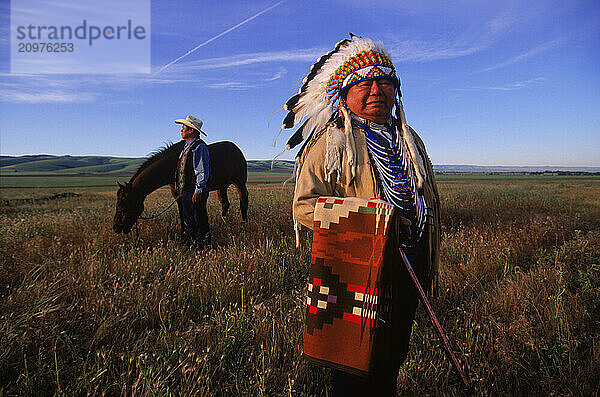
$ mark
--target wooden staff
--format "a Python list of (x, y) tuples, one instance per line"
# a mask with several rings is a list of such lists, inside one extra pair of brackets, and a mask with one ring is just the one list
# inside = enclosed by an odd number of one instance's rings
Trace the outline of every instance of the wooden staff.
[(437, 318), (413, 269), (404, 251), (399, 247), (400, 254), (413, 282), (419, 293), (421, 300), (425, 306), (441, 341), (448, 357), (449, 357), (463, 384), (469, 393), (472, 393), (473, 391), (469, 382), (449, 344), (448, 340), (444, 332), (442, 327)]

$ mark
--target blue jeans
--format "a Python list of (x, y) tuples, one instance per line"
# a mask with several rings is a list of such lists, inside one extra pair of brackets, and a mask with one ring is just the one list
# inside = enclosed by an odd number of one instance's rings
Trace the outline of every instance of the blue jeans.
[(196, 243), (201, 249), (204, 245), (206, 239), (209, 244), (210, 242), (210, 235), (207, 211), (206, 206), (207, 208), (208, 191), (206, 189), (200, 196), (200, 200), (194, 204), (192, 201), (192, 197), (195, 191), (184, 189), (182, 192), (182, 207), (185, 226), (185, 238), (190, 243)]

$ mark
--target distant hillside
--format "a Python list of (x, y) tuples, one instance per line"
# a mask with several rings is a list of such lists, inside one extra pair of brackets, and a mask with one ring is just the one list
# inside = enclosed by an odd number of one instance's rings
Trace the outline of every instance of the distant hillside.
[[(29, 155), (16, 157), (10, 156), (0, 156), (0, 174), (9, 175), (38, 175), (42, 174), (57, 175), (80, 175), (84, 174), (99, 175), (116, 175), (121, 176), (133, 174), (145, 160), (145, 158), (124, 158), (101, 156), (75, 156)], [(248, 172), (256, 172), (291, 173), (294, 166), (294, 161), (278, 160), (274, 161), (271, 168), (272, 160), (248, 160)]]
[(283, 172), (292, 172), (294, 167), (294, 162), (286, 160), (277, 160), (273, 161), (269, 160), (248, 160), (248, 168), (249, 172), (277, 172), (275, 173)]
[(0, 156), (0, 172), (5, 173), (29, 175), (34, 174), (53, 174), (57, 175), (76, 174), (133, 174), (138, 167), (143, 163), (144, 158), (121, 158), (101, 156), (68, 156), (33, 155), (29, 156), (12, 157), (10, 156)]
[[(84, 175), (123, 176), (132, 175), (144, 161), (146, 158), (125, 158), (102, 156), (77, 156), (30, 155), (17, 157), (9, 156), (0, 156), (0, 175)], [(600, 173), (600, 167), (588, 167), (528, 166), (487, 166), (465, 165), (434, 165), (434, 171), (441, 173), (538, 173), (542, 172), (593, 173)], [(295, 162), (287, 160), (248, 160), (248, 172), (259, 173), (292, 173)]]
[(556, 166), (489, 166), (467, 165), (434, 165), (434, 171), (442, 173), (522, 173), (560, 172), (571, 172), (575, 173), (579, 172), (590, 173), (595, 173), (600, 172), (600, 167), (578, 167)]
[(56, 156), (48, 155), (27, 155), (25, 156), (14, 157), (8, 156), (0, 156), (0, 167), (8, 167), (23, 163), (33, 162), (38, 161), (51, 160), (57, 157)]

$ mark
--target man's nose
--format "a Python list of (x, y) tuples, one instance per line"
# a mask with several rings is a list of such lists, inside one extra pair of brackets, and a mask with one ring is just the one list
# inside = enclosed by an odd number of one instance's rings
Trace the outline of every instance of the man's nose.
[(377, 95), (381, 93), (382, 91), (377, 80), (373, 80), (371, 86), (371, 92), (370, 90), (371, 95)]

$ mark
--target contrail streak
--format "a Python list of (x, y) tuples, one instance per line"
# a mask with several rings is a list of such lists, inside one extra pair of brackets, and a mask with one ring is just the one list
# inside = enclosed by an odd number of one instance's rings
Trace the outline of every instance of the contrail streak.
[(181, 56), (172, 61), (165, 65), (154, 74), (158, 74), (177, 62), (186, 57), (200, 48), (219, 38), (228, 33), (240, 27), (250, 21), (267, 12), (285, 2), (287, 0), (281, 0), (275, 4), (263, 10), (239, 23), (232, 27), (213, 37), (198, 45)]

